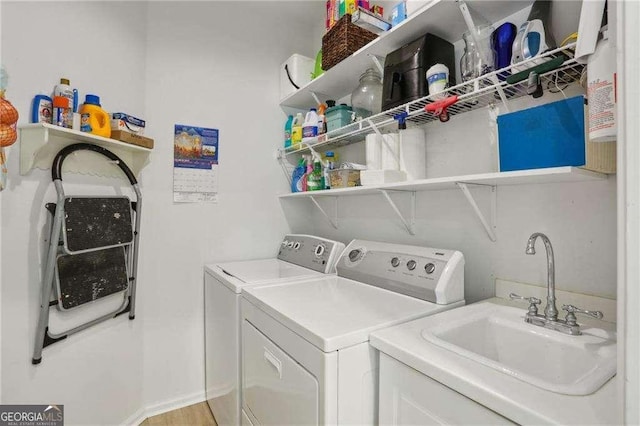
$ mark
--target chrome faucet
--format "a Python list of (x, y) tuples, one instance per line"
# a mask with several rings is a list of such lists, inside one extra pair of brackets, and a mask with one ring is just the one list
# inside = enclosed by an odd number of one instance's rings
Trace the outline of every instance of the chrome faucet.
[(545, 246), (547, 258), (547, 304), (544, 310), (545, 318), (549, 321), (556, 321), (558, 316), (558, 310), (555, 303), (555, 272), (553, 248), (549, 239), (546, 235), (536, 232), (530, 236), (527, 242), (526, 253), (528, 255), (536, 255), (535, 247), (535, 243), (538, 236), (542, 240)]
[(544, 310), (544, 315), (538, 315), (538, 306), (542, 301), (534, 297), (523, 297), (513, 293), (509, 294), (512, 300), (524, 300), (529, 302), (528, 312), (525, 316), (525, 322), (573, 335), (581, 335), (580, 325), (576, 322), (575, 312), (591, 316), (598, 319), (603, 319), (603, 314), (599, 311), (591, 311), (583, 310), (572, 305), (563, 305), (562, 309), (568, 312), (564, 320), (558, 320), (558, 310), (556, 306), (555, 289), (555, 270), (553, 249), (550, 240), (546, 235), (536, 232), (529, 237), (525, 251), (527, 255), (533, 255), (536, 253), (535, 248), (535, 242), (539, 236), (545, 245), (547, 257), (547, 304)]

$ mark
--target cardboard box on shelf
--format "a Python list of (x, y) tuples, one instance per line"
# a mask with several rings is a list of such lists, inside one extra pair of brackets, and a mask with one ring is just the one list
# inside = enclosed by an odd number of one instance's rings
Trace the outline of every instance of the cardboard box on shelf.
[(119, 141), (151, 149), (154, 147), (154, 140), (150, 138), (131, 133), (126, 131), (118, 130), (112, 130), (111, 134), (111, 138)]
[(126, 131), (135, 134), (143, 136), (146, 124), (144, 120), (137, 118), (122, 112), (111, 113), (111, 121), (110, 123), (112, 131), (119, 131), (117, 130)]

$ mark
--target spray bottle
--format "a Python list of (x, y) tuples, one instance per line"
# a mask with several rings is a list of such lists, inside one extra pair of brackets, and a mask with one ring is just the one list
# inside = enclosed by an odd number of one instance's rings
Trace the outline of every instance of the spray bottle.
[(310, 191), (321, 190), (325, 189), (324, 180), (322, 161), (320, 155), (316, 152), (312, 150), (313, 160), (313, 168), (311, 172), (308, 176), (307, 189)]

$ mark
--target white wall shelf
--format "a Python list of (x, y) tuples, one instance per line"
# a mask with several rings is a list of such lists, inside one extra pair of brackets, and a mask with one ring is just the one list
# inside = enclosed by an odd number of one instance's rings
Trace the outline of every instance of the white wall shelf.
[[(372, 116), (367, 119), (353, 123), (319, 136), (316, 140), (308, 142), (312, 149), (328, 149), (343, 146), (362, 141), (365, 135), (386, 127), (397, 127), (396, 114), (407, 113), (407, 122), (411, 125), (420, 125), (439, 120), (438, 116), (425, 110), (425, 106), (432, 103), (436, 100), (433, 96), (427, 96)], [(458, 96), (458, 101), (447, 109), (449, 116), (454, 116), (483, 108), (498, 103), (502, 103), (504, 110), (509, 111), (505, 101), (512, 100), (527, 95), (527, 79), (511, 84), (504, 80), (499, 80), (497, 76), (504, 73), (509, 74), (517, 72), (508, 67), (468, 82), (460, 84), (447, 90), (447, 96)], [(584, 67), (571, 58), (568, 49), (572, 49), (576, 44), (570, 44), (562, 48), (548, 52), (542, 57), (553, 58), (563, 53), (568, 59), (558, 68), (541, 74), (541, 83), (544, 90), (557, 87), (562, 88), (579, 80)], [(309, 147), (303, 145), (280, 150), (279, 158), (287, 160), (291, 163), (295, 163), (298, 156), (309, 152)], [(539, 58), (535, 58), (518, 64), (518, 71), (535, 66)]]
[[(317, 191), (293, 193), (280, 195), (279, 199), (311, 199), (337, 230), (337, 205), (339, 197), (382, 194), (399, 217), (409, 233), (413, 236), (415, 221), (415, 192), (424, 191), (449, 190), (461, 190), (491, 241), (496, 241), (495, 231), (496, 187), (504, 185), (515, 185), (561, 183), (606, 180), (607, 175), (580, 168), (566, 166), (561, 167), (468, 175), (426, 179), (374, 186), (343, 188)], [(482, 212), (468, 188), (469, 185), (476, 185), (490, 188), (492, 200), (490, 206), (489, 221), (486, 214)], [(405, 215), (393, 200), (389, 196), (389, 192), (407, 192), (411, 194), (411, 200), (410, 211)], [(335, 214), (331, 217), (321, 208), (318, 200), (325, 197), (334, 198), (335, 204), (334, 208)]]
[[(372, 56), (384, 57), (391, 52), (414, 40), (427, 32), (434, 34), (452, 43), (460, 40), (467, 27), (464, 21), (457, 1), (449, 0), (433, 0), (406, 20), (374, 40), (320, 76), (290, 95), (281, 100), (280, 104), (283, 108), (307, 109), (316, 105), (313, 95), (314, 93), (322, 100), (333, 99), (337, 100), (352, 92), (359, 83), (359, 76), (368, 68), (373, 66)], [(466, 1), (472, 8), (491, 22), (497, 22), (531, 5), (533, 1), (492, 1), (488, 0), (476, 1)]]
[[(43, 170), (50, 169), (54, 158), (60, 150), (69, 145), (82, 142), (94, 144), (105, 148), (111, 151), (123, 160), (137, 177), (149, 161), (150, 149), (107, 138), (102, 137), (45, 123), (19, 125), (20, 155), (20, 172), (23, 176), (35, 167)], [(63, 164), (63, 172), (79, 173), (107, 177), (126, 178), (120, 169), (98, 153), (87, 151), (79, 151), (71, 154)]]

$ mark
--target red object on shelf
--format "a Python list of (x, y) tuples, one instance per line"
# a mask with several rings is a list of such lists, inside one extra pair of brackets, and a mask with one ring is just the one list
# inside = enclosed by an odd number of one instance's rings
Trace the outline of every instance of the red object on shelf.
[(449, 120), (449, 115), (447, 111), (448, 107), (454, 104), (458, 101), (458, 96), (454, 95), (444, 99), (433, 102), (429, 104), (424, 107), (425, 111), (433, 113), (438, 116), (441, 122), (445, 122)]

